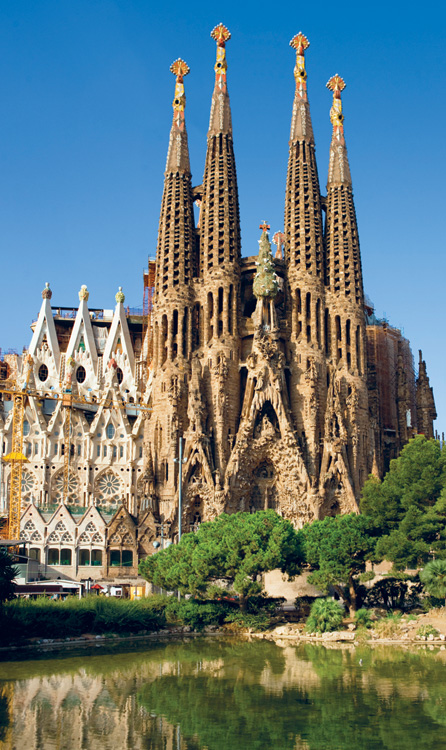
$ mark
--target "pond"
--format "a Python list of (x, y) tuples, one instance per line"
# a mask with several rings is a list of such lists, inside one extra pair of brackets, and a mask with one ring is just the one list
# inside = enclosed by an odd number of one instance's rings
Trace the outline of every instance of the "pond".
[(429, 750), (446, 747), (446, 652), (444, 648), (407, 650), (397, 647), (329, 647), (308, 643), (297, 645), (284, 641), (246, 640), (215, 637), (165, 642), (118, 650), (97, 648), (31, 660), (0, 662), (0, 747), (9, 750), (266, 750), (383, 750)]

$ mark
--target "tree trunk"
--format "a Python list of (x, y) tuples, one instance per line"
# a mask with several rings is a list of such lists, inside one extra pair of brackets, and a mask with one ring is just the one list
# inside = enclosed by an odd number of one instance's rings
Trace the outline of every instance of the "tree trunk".
[(248, 598), (245, 596), (241, 594), (239, 596), (239, 601), (240, 609), (242, 612), (246, 612), (247, 610), (248, 602)]
[(353, 576), (350, 576), (348, 584), (350, 601), (349, 604), (349, 613), (350, 617), (354, 617), (356, 613), (357, 605), (357, 595), (354, 582)]

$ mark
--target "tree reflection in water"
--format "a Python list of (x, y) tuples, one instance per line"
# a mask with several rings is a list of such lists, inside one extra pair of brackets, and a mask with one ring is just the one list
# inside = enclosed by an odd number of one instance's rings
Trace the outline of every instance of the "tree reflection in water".
[(7, 738), (6, 747), (24, 747), (28, 750), (79, 750), (88, 746), (89, 750), (137, 750), (150, 747), (154, 750), (271, 750), (344, 750), (350, 746), (358, 750), (423, 750), (444, 746), (446, 719), (446, 678), (444, 674), (446, 651), (407, 651), (397, 648), (331, 648), (310, 644), (294, 646), (287, 642), (201, 639), (148, 646), (146, 651), (109, 653), (103, 651), (40, 661), (0, 663), (0, 675), (8, 674), (8, 682), (0, 682), (0, 743)]

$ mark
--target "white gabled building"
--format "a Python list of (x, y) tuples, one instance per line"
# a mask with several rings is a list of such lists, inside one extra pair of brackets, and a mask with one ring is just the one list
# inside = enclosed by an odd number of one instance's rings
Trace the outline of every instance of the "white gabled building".
[[(88, 578), (88, 572), (95, 568), (95, 577), (136, 574), (138, 558), (137, 516), (146, 510), (143, 447), (143, 435), (151, 384), (140, 362), (144, 331), (142, 311), (133, 312), (124, 306), (125, 298), (121, 288), (116, 295), (116, 310), (88, 309), (89, 292), (85, 286), (80, 289), (78, 310), (51, 306), (52, 291), (46, 283), (40, 312), (35, 323), (28, 353), (14, 359), (17, 369), (16, 380), (23, 386), (26, 380), (31, 394), (26, 405), (23, 434), (23, 452), (27, 459), (22, 476), (22, 537), (27, 543), (32, 555), (44, 565), (50, 565), (73, 577)], [(12, 450), (12, 402), (4, 393), (0, 405), (0, 445), (4, 456)], [(70, 446), (64, 444), (65, 410), (61, 396), (68, 391), (72, 394)], [(9, 497), (9, 466), (2, 466), (0, 510), (6, 511)], [(64, 462), (66, 449), (70, 451), (69, 491), (64, 497)], [(114, 527), (119, 516), (119, 526), (126, 525), (129, 533), (117, 535)], [(111, 555), (111, 537), (121, 542)], [(5, 364), (3, 371), (6, 377), (9, 371)]]

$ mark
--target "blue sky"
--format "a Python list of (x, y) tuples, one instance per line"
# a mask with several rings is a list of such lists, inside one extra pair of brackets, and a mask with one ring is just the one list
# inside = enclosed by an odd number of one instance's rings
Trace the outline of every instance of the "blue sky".
[(202, 183), (215, 51), (209, 32), (221, 20), (233, 32), (227, 54), (240, 197), (243, 255), (257, 254), (260, 221), (267, 218), (273, 232), (282, 229), (288, 141), (294, 83), (294, 53), (287, 44), (300, 29), (311, 41), (307, 56), (308, 86), (322, 190), (326, 181), (331, 130), (329, 119), (331, 97), (324, 84), (336, 71), (346, 79), (347, 88), (343, 96), (346, 134), (359, 224), (365, 291), (375, 304), (376, 313), (405, 331), (417, 359), (421, 347), (436, 396), (439, 431), (446, 430), (445, 354), (443, 304), (446, 265), (444, 232), (445, 96), (445, 9), (433, 2), (317, 3), (180, 3), (175, 0), (163, 5), (141, 0), (0, 0), (0, 239), (2, 278), (0, 321), (0, 346), (20, 348), (30, 341), (29, 323), (39, 309), (43, 284), (50, 280), (54, 304), (76, 305), (81, 284), (89, 285), (91, 307), (112, 307), (117, 286), (122, 285), (130, 306), (142, 305), (142, 271), (155, 250), (174, 85), (168, 66), (180, 55), (190, 64), (191, 74), (185, 79), (187, 100), (186, 116), (194, 184)]

